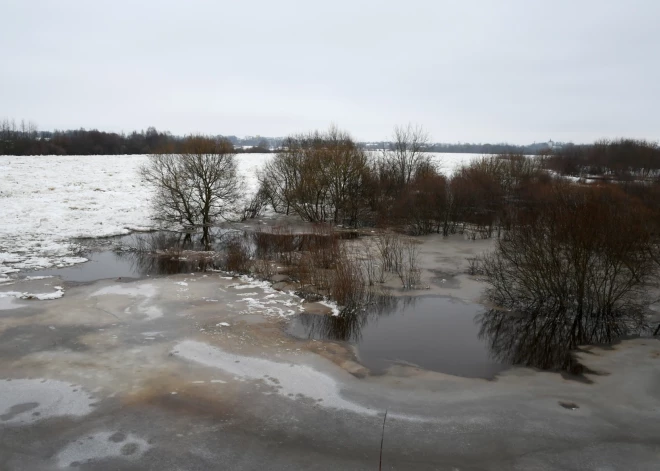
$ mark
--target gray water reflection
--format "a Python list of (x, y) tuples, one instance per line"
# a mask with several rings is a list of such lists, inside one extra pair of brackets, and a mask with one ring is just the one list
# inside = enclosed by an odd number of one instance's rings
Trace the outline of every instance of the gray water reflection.
[[(80, 240), (81, 245), (87, 245), (92, 248), (82, 254), (89, 261), (68, 267), (47, 269), (31, 272), (29, 276), (59, 276), (65, 281), (76, 282), (89, 282), (103, 279), (118, 278), (142, 278), (147, 276), (166, 275), (204, 271), (218, 268), (217, 256), (218, 252), (203, 250), (203, 246), (188, 234), (162, 231), (150, 233), (139, 233), (111, 238)], [(213, 249), (221, 250), (226, 244), (227, 236), (236, 232), (224, 231), (217, 233), (213, 241)], [(109, 250), (95, 251), (98, 246), (107, 247)]]
[(351, 342), (357, 346), (360, 362), (376, 374), (381, 373), (394, 364), (407, 364), (458, 376), (492, 378), (499, 372), (506, 369), (507, 365), (491, 358), (487, 344), (478, 336), (479, 328), (474, 318), (483, 311), (483, 307), (444, 297), (423, 296), (414, 298), (392, 299), (374, 306), (342, 312), (339, 316), (323, 316), (303, 314), (293, 319), (288, 331), (297, 337), (323, 339)]
[(554, 314), (538, 312), (518, 313), (505, 312), (498, 310), (491, 310), (476, 318), (480, 326), (479, 337), (488, 344), (492, 357), (502, 362), (548, 370), (563, 371), (577, 376), (590, 371), (576, 359), (574, 353), (581, 345), (594, 344), (609, 345), (621, 338), (642, 335), (648, 333), (646, 326), (625, 317), (598, 317), (570, 316), (565, 313)]
[(106, 251), (87, 254), (88, 262), (68, 267), (43, 270), (31, 272), (29, 276), (59, 276), (63, 281), (78, 282), (88, 282), (113, 278), (142, 278), (148, 276), (167, 275), (185, 273), (200, 272), (216, 268), (215, 261), (203, 258), (185, 259), (175, 256), (133, 252), (114, 252)]

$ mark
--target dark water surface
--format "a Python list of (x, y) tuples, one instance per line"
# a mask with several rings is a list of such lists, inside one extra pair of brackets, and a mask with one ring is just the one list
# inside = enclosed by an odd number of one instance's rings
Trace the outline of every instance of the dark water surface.
[[(130, 235), (97, 239), (83, 239), (78, 241), (84, 246), (89, 246), (91, 250), (81, 253), (89, 261), (68, 267), (60, 268), (52, 268), (30, 272), (29, 276), (59, 276), (63, 281), (78, 282), (89, 282), (113, 278), (142, 278), (148, 276), (167, 275), (203, 271), (209, 268), (215, 268), (212, 261), (174, 253), (169, 254), (163, 251), (173, 249), (202, 251), (203, 247), (195, 240), (184, 240), (185, 234), (166, 232), (153, 232), (151, 233), (136, 233)], [(160, 251), (161, 255), (154, 255), (154, 251)], [(221, 248), (213, 245), (213, 249)], [(106, 250), (99, 251), (99, 247)]]
[(293, 319), (288, 332), (297, 337), (349, 341), (357, 346), (360, 362), (374, 373), (381, 373), (394, 364), (409, 364), (448, 374), (469, 377), (491, 378), (509, 366), (491, 359), (487, 343), (479, 338), (480, 327), (476, 319), (485, 311), (482, 306), (462, 302), (448, 297), (424, 296), (391, 301), (392, 305), (355, 313), (344, 313), (337, 317), (302, 314)]
[(144, 276), (129, 256), (122, 256), (110, 251), (86, 254), (87, 262), (63, 268), (55, 268), (31, 272), (29, 276), (56, 276), (61, 277), (63, 281), (82, 282), (89, 282), (103, 279), (124, 277), (133, 278), (138, 278)]

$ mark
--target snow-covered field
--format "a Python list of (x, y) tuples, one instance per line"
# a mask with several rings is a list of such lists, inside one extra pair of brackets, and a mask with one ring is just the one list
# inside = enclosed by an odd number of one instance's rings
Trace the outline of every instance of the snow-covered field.
[[(134, 231), (155, 228), (150, 216), (150, 189), (140, 182), (138, 167), (147, 161), (148, 156), (129, 156), (0, 156), (0, 261), (0, 282), (10, 273), (25, 269), (63, 266), (84, 262), (84, 258), (75, 256), (76, 246), (70, 240), (76, 237), (99, 237), (125, 234)], [(257, 187), (256, 172), (273, 154), (242, 154), (237, 156), (240, 170), (245, 179), (246, 197)], [(473, 154), (432, 154), (443, 173), (450, 174), (459, 166), (477, 156)]]

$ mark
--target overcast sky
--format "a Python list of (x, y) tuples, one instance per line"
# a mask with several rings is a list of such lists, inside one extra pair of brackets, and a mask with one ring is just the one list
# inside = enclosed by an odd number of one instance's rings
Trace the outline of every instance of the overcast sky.
[(3, 49), (0, 71), (0, 117), (32, 120), (42, 129), (83, 127), (126, 132), (153, 126), (178, 134), (195, 133), (280, 136), (336, 124), (361, 140), (387, 139), (394, 125), (411, 122), (424, 125), (435, 141), (506, 142), (523, 143), (546, 140), (583, 142), (605, 137), (660, 138), (660, 0), (553, 0), (377, 0), (234, 0), (230, 1), (110, 0), (0, 0), (0, 39)]

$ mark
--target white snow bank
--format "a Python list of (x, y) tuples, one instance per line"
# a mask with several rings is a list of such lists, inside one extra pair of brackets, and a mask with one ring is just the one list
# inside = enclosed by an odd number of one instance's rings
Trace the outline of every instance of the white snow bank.
[(62, 287), (56, 286), (56, 291), (48, 293), (33, 293), (12, 291), (4, 292), (0, 292), (0, 298), (5, 298), (10, 297), (22, 299), (52, 300), (61, 298), (64, 294), (64, 290)]
[(322, 300), (317, 303), (325, 306), (331, 309), (332, 313), (332, 316), (339, 316), (340, 312), (339, 306), (336, 302), (327, 300)]
[(257, 313), (268, 316), (283, 317), (290, 317), (304, 310), (302, 306), (302, 299), (294, 295), (275, 290), (269, 282), (255, 279), (245, 275), (239, 277), (241, 283), (229, 285), (228, 288), (232, 288), (236, 290), (243, 290), (259, 288), (265, 296), (259, 297), (259, 292), (238, 293), (240, 298), (237, 302), (246, 304), (246, 309), (240, 313), (245, 314)]

